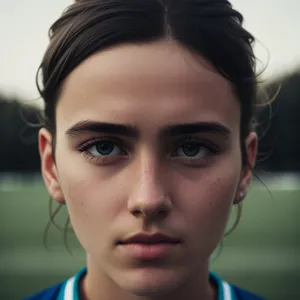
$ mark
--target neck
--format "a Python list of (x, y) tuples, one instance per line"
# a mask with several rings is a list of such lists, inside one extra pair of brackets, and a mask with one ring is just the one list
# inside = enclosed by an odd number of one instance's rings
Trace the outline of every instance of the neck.
[(162, 295), (148, 296), (139, 296), (131, 293), (122, 288), (107, 275), (100, 271), (101, 270), (97, 265), (97, 264), (88, 259), (87, 264), (87, 268), (88, 272), (82, 280), (80, 286), (80, 300), (116, 300), (114, 299), (123, 300), (187, 300), (185, 299), (194, 300), (217, 300), (217, 290), (209, 281), (209, 273), (208, 262), (205, 268), (204, 267), (198, 270), (182, 283), (177, 285), (176, 288)]

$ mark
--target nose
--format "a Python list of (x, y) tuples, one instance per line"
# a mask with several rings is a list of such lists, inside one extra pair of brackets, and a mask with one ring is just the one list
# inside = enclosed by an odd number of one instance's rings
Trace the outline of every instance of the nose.
[(170, 198), (168, 195), (166, 187), (164, 183), (162, 171), (159, 167), (159, 163), (152, 162), (145, 159), (138, 167), (138, 172), (136, 172), (138, 179), (134, 185), (133, 184), (133, 189), (128, 201), (128, 209), (134, 216), (138, 217), (142, 217), (146, 219), (160, 219), (164, 218), (168, 215), (172, 208), (172, 203)]

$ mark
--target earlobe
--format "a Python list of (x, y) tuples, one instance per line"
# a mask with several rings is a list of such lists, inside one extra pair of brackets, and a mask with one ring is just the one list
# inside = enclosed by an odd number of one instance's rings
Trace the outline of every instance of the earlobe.
[(41, 128), (39, 132), (38, 137), (39, 150), (41, 162), (41, 170), (43, 178), (51, 197), (59, 203), (64, 203), (64, 199), (63, 195), (59, 181), (57, 170), (55, 163), (53, 150), (52, 147), (52, 136), (50, 132), (45, 128)]

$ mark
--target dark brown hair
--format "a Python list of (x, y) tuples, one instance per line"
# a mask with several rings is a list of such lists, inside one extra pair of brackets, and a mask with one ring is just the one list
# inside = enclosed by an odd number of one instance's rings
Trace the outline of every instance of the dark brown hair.
[[(126, 43), (145, 43), (165, 38), (174, 40), (193, 52), (199, 54), (205, 58), (214, 66), (215, 70), (225, 77), (231, 83), (241, 107), (240, 136), (242, 159), (243, 164), (246, 164), (245, 139), (252, 128), (253, 119), (257, 96), (257, 77), (255, 73), (255, 59), (253, 51), (254, 37), (242, 27), (243, 17), (239, 12), (233, 9), (231, 4), (226, 0), (78, 0), (65, 10), (61, 17), (52, 25), (49, 31), (50, 43), (47, 49), (37, 74), (37, 86), (45, 104), (44, 117), (44, 125), (53, 135), (53, 149), (55, 149), (56, 119), (55, 121), (56, 107), (64, 81), (73, 70), (88, 57), (97, 52)], [(43, 76), (39, 83), (39, 75)]]

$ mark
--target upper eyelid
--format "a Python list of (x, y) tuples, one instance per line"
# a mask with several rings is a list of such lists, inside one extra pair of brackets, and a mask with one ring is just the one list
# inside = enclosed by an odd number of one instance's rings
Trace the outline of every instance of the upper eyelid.
[[(194, 143), (200, 145), (200, 147), (204, 147), (205, 148), (210, 152), (217, 152), (219, 151), (219, 147), (213, 145), (208, 143), (202, 142), (198, 141), (200, 142), (195, 141)], [(174, 150), (174, 151), (171, 152), (172, 154), (176, 152), (180, 147), (184, 146), (184, 143), (180, 143), (182, 144), (177, 145)], [(192, 141), (191, 143), (193, 143)]]
[(215, 143), (207, 139), (201, 138), (194, 137), (190, 138), (184, 138), (175, 143), (175, 147), (179, 147), (185, 144), (186, 143), (191, 143), (200, 144), (207, 147), (219, 148)]
[(80, 149), (89, 148), (100, 142), (112, 142), (116, 144), (117, 146), (122, 147), (123, 147), (124, 142), (120, 139), (112, 137), (99, 137), (95, 138), (92, 138), (81, 143), (77, 147), (77, 149)]

